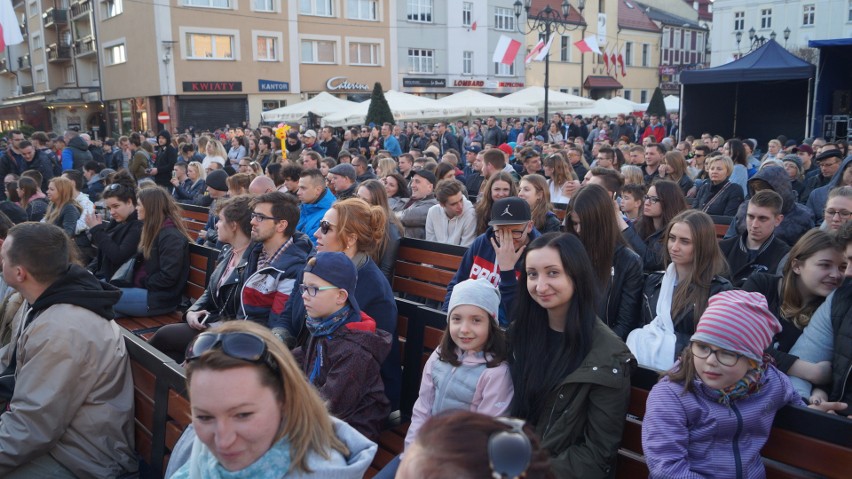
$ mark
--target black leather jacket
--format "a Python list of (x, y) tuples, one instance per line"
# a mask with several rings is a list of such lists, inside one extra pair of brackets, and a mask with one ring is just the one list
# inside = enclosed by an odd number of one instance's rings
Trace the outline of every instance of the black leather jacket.
[(613, 331), (617, 335), (624, 340), (631, 331), (641, 326), (641, 320), (640, 311), (642, 303), (643, 277), (642, 261), (638, 254), (626, 246), (620, 245), (615, 252), (611, 278), (604, 299), (598, 309), (597, 314)]
[(246, 278), (244, 274), (248, 263), (248, 259), (255, 243), (251, 243), (243, 253), (237, 265), (224, 282), (220, 286), (221, 278), (233, 256), (233, 250), (228, 244), (224, 247), (217, 261), (217, 265), (211, 276), (203, 294), (199, 298), (186, 312), (205, 310), (209, 313), (208, 324), (218, 321), (227, 320), (236, 318), (241, 306), (241, 290)]

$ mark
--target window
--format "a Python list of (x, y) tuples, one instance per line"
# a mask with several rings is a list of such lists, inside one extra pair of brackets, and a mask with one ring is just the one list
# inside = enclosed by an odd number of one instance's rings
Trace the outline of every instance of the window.
[(497, 76), (514, 76), (515, 72), (514, 63), (508, 65), (498, 62), (494, 62), (494, 74)]
[(570, 44), (571, 37), (567, 36), (562, 36), (560, 46), (560, 60), (563, 62), (571, 62), (571, 42)]
[(199, 7), (227, 9), (233, 8), (230, 0), (183, 0), (184, 6)]
[(640, 103), (644, 103), (648, 102), (648, 91), (646, 90), (641, 90), (640, 95)]
[(349, 44), (349, 65), (374, 66), (379, 66), (381, 63), (381, 48), (379, 44), (373, 43), (364, 43), (354, 42)]
[(348, 18), (357, 20), (372, 21), (379, 21), (378, 11), (379, 12), (378, 0), (348, 0), (348, 9), (347, 7)]
[(514, 14), (512, 9), (508, 8), (495, 7), (494, 28), (496, 30), (509, 31), (513, 31), (515, 27), (514, 24)]
[(462, 73), (465, 75), (473, 75), (473, 57), (474, 51), (463, 51), (463, 64)]
[(852, 22), (852, 0), (849, 0), (848, 11), (847, 20), (851, 22)]
[(45, 83), (45, 71), (43, 67), (37, 67), (35, 70), (35, 83), (40, 84)]
[(668, 28), (664, 28), (662, 32), (662, 47), (663, 49), (667, 49), (671, 47), (671, 38), (673, 34), (672, 30)]
[(434, 73), (434, 50), (418, 49), (408, 49), (409, 69), (409, 73)]
[(300, 0), (299, 13), (304, 15), (323, 16), (329, 17), (334, 16), (333, 7), (333, 0)]
[(111, 18), (120, 14), (123, 13), (123, 0), (103, 0), (103, 6), (104, 14), (105, 18)]
[(576, 96), (578, 96), (580, 95), (580, 91), (579, 87), (574, 87), (572, 91), (572, 94)]
[(220, 60), (234, 60), (234, 35), (186, 33), (187, 59)]
[(473, 2), (463, 2), (462, 9), (462, 25), (466, 27), (471, 26), (472, 24), (473, 6)]
[(760, 21), (761, 29), (770, 29), (772, 22), (772, 9), (761, 9), (760, 17)]
[(31, 1), (28, 5), (28, 16), (31, 16), (30, 17), (39, 15), (39, 3), (35, 1)]
[(632, 95), (632, 91), (630, 90), (626, 90), (626, 88), (623, 92), (623, 98), (626, 100), (631, 100)]
[(69, 66), (64, 68), (63, 75), (65, 84), (71, 84), (75, 83), (75, 79), (74, 68), (73, 66)]
[(286, 106), (286, 100), (262, 100), (262, 111), (267, 111), (275, 109)]
[(104, 47), (104, 52), (105, 62), (107, 66), (125, 63), (126, 61), (126, 55), (124, 42), (113, 46)]
[(319, 64), (332, 64), (336, 63), (336, 42), (329, 40), (302, 40), (301, 47), (302, 63)]
[(815, 4), (807, 4), (803, 6), (803, 21), (802, 26), (814, 26), (815, 8)]
[(625, 42), (625, 55), (624, 59), (625, 63), (625, 66), (633, 66), (633, 42)]
[(734, 12), (734, 31), (744, 31), (745, 12), (743, 11)]
[(431, 23), (432, 21), (433, 7), (433, 0), (407, 0), (407, 20), (414, 22), (422, 22)]
[(32, 46), (33, 50), (37, 50), (43, 48), (43, 43), (41, 35), (37, 33), (35, 33), (32, 37)]
[(252, 0), (252, 10), (259, 12), (276, 12), (278, 11), (276, 3), (276, 0)]
[(642, 61), (641, 66), (645, 67), (649, 66), (650, 59), (649, 57), (650, 49), (648, 44), (643, 44), (642, 47)]
[(279, 51), (278, 42), (278, 38), (272, 36), (258, 35), (256, 38), (256, 59), (259, 61), (279, 61), (278, 55)]

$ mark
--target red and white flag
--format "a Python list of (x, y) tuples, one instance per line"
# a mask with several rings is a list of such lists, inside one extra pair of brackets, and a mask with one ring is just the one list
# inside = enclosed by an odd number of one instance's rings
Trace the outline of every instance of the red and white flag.
[(493, 56), (493, 62), (509, 65), (513, 64), (518, 53), (521, 47), (521, 42), (513, 39), (505, 35), (501, 35), (494, 53)]
[(471, 26), (471, 30), (475, 32), (477, 28), (477, 23), (478, 22), (474, 21)]
[(617, 58), (617, 61), (621, 69), (621, 73), (622, 77), (626, 76), (625, 64), (624, 57), (624, 51), (625, 47), (621, 47), (623, 48), (619, 51)]
[(616, 64), (617, 60), (615, 52), (615, 47), (612, 48), (610, 55), (610, 63), (617, 76), (618, 71)]
[(548, 54), (554, 39), (556, 35), (551, 35), (551, 36), (547, 43), (534, 59), (536, 61), (544, 61)]
[(608, 74), (609, 76), (610, 67), (609, 56), (605, 48), (602, 55), (602, 57), (603, 61), (607, 76)]
[(525, 58), (525, 63), (528, 64), (532, 62), (533, 60), (544, 47), (545, 45), (544, 41), (541, 38), (536, 45), (532, 48)]
[(574, 43), (574, 44), (581, 52), (586, 53), (592, 53), (601, 54), (596, 36), (589, 36), (582, 40)]
[(11, 0), (0, 0), (0, 50), (4, 50), (7, 45), (15, 45), (23, 42), (23, 37), (21, 33), (20, 28)]

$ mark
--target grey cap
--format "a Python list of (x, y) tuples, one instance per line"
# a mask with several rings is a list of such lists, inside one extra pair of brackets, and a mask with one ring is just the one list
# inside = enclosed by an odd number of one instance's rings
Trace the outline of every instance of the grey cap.
[(469, 279), (456, 284), (451, 295), (448, 307), (448, 317), (457, 306), (466, 305), (471, 305), (479, 307), (488, 313), (492, 320), (497, 322), (500, 304), (500, 294), (497, 288), (486, 279), (482, 278), (476, 279)]
[(349, 163), (342, 163), (337, 165), (329, 170), (329, 173), (349, 178), (353, 183), (357, 178), (357, 172), (354, 166)]

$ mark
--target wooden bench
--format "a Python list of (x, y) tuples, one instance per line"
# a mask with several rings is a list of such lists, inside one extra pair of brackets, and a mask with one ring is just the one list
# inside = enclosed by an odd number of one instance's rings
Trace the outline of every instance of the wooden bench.
[(710, 215), (714, 223), (716, 237), (719, 241), (724, 238), (730, 227), (730, 224), (736, 219), (730, 216)]
[(560, 222), (564, 222), (565, 217), (567, 213), (568, 204), (564, 203), (551, 203), (552, 210), (557, 217), (560, 221)]
[(135, 443), (140, 459), (140, 478), (162, 478), (171, 453), (184, 429), (191, 423), (191, 411), (185, 385), (185, 374), (182, 367), (130, 331), (123, 328), (122, 332), (130, 360), (134, 386)]
[[(189, 247), (190, 257), (190, 270), (188, 280), (183, 289), (183, 295), (194, 302), (202, 295), (213, 272), (220, 252), (212, 248), (190, 243)], [(182, 312), (176, 311), (168, 314), (149, 317), (134, 317), (116, 318), (117, 323), (137, 335), (147, 340), (161, 327), (165, 325), (179, 323), (182, 319)]]
[(447, 286), (450, 282), (459, 268), (463, 256), (467, 250), (465, 247), (409, 238), (402, 238), (394, 268), (394, 275), (392, 283), (392, 288), (395, 293), (404, 294), (406, 298), (423, 303), (427, 300), (443, 303), (447, 290)]
[(209, 217), (210, 210), (208, 207), (179, 203), (179, 206), (181, 210), (183, 223), (193, 240), (196, 240), (200, 231), (204, 230)]
[[(814, 477), (839, 478), (849, 477), (852, 469), (852, 422), (846, 419), (811, 410), (803, 406), (797, 407), (788, 406), (778, 411), (767, 443), (761, 451), (768, 479), (810, 478)], [(656, 383), (658, 376), (655, 371), (639, 368), (631, 379), (632, 387), (630, 402), (617, 463), (617, 479), (629, 479), (649, 477), (641, 442), (641, 426), (645, 411), (645, 405), (650, 388)]]

